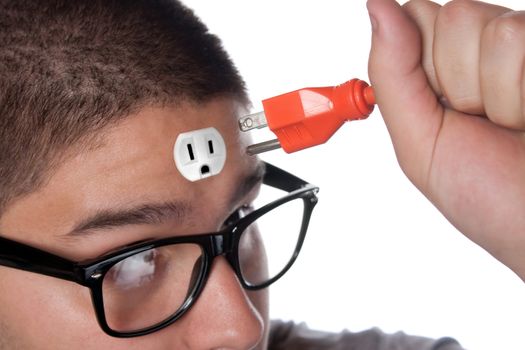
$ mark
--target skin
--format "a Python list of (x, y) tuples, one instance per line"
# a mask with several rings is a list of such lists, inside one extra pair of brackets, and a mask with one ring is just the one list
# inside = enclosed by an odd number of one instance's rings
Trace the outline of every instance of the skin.
[[(217, 231), (226, 219), (235, 209), (252, 201), (257, 193), (258, 185), (234, 204), (227, 201), (246, 175), (254, 172), (258, 159), (246, 155), (244, 151), (249, 141), (237, 131), (236, 122), (243, 109), (230, 99), (223, 98), (201, 105), (184, 104), (176, 107), (147, 108), (106, 130), (99, 145), (93, 149), (82, 151), (69, 158), (49, 177), (49, 181), (35, 192), (14, 202), (7, 210), (0, 223), (0, 232), (6, 236), (74, 260), (82, 260), (99, 256), (106, 252), (140, 240)], [(268, 317), (267, 291), (249, 292), (243, 290), (230, 266), (222, 256), (215, 260), (207, 285), (195, 305), (184, 317), (165, 329), (146, 336), (128, 339), (113, 338), (105, 334), (97, 324), (87, 288), (57, 279), (7, 268), (0, 267), (0, 319), (1, 349), (75, 349), (80, 344), (85, 349), (266, 349)], [(176, 168), (173, 159), (173, 145), (179, 133), (211, 126), (217, 128), (226, 142), (227, 156), (225, 167), (219, 175), (192, 183), (183, 178)], [(183, 218), (166, 220), (158, 224), (131, 225), (95, 230), (73, 237), (67, 234), (86, 217), (104, 209), (124, 208), (147, 203), (162, 203), (173, 200), (186, 202), (190, 207)]]
[(372, 45), (369, 63), (370, 78), (375, 90), (378, 104), (392, 139), (399, 163), (407, 176), (428, 199), (464, 234), (514, 271), (521, 279), (525, 281), (525, 185), (525, 118), (523, 105), (525, 84), (523, 66), (525, 50), (525, 13), (481, 2), (462, 0), (451, 1), (443, 6), (424, 0), (410, 1), (402, 6), (391, 0), (369, 0), (367, 4), (373, 28)]
[[(522, 214), (525, 210), (525, 142), (523, 133), (525, 122), (522, 103), (525, 14), (497, 6), (465, 0), (453, 1), (442, 7), (426, 0), (410, 1), (402, 7), (392, 0), (368, 0), (374, 30), (369, 64), (371, 81), (375, 89), (378, 104), (391, 136), (400, 165), (408, 177), (462, 233), (487, 250), (525, 279), (525, 218)], [(137, 240), (191, 232), (215, 231), (234, 208), (227, 208), (222, 199), (235, 188), (237, 179), (256, 165), (241, 152), (246, 141), (239, 138), (232, 120), (239, 112), (232, 102), (221, 100), (200, 107), (190, 106), (143, 110), (107, 132), (100, 147), (67, 160), (40, 190), (15, 202), (1, 219), (0, 230), (5, 235), (76, 260), (82, 260)], [(81, 343), (83, 348), (124, 349), (246, 349), (257, 345), (262, 349), (266, 348), (267, 298), (265, 293), (249, 294), (244, 292), (224, 259), (218, 259), (203, 294), (190, 312), (177, 323), (153, 335), (125, 340), (108, 337), (97, 326), (86, 289), (67, 282), (0, 267), (0, 327), (3, 349), (70, 349)], [(127, 227), (76, 239), (66, 238), (65, 234), (89, 212), (153, 200), (167, 201), (174, 198), (184, 199), (207, 211), (195, 209), (186, 223), (167, 222), (154, 227)], [(174, 134), (215, 125), (225, 137), (228, 147), (228, 160), (223, 174), (191, 185), (176, 172), (171, 156)], [(250, 195), (239, 204), (250, 201)]]

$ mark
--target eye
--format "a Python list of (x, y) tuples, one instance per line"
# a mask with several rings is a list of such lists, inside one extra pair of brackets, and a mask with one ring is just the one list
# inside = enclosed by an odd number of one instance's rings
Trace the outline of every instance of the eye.
[(153, 249), (132, 256), (114, 265), (108, 273), (104, 281), (122, 290), (127, 290), (142, 287), (146, 284), (151, 282), (159, 273), (159, 269), (163, 267), (160, 257), (157, 250)]
[(224, 222), (222, 226), (227, 227), (235, 223), (250, 213), (254, 211), (254, 208), (252, 204), (245, 204), (235, 210)]

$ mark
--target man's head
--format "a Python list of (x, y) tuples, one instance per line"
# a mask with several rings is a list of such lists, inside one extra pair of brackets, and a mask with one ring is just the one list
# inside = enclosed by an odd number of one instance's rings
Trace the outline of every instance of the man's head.
[[(257, 172), (257, 162), (243, 153), (247, 141), (236, 131), (235, 122), (247, 103), (243, 82), (218, 41), (192, 13), (177, 2), (168, 0), (118, 1), (16, 1), (0, 0), (0, 235), (76, 261), (90, 259), (135, 242), (171, 236), (218, 231), (236, 209), (250, 203), (256, 194), (257, 184), (238, 196), (240, 183)], [(120, 339), (107, 336), (97, 324), (88, 289), (67, 281), (0, 266), (0, 349), (14, 349), (165, 349), (250, 348), (257, 345), (264, 347), (267, 319), (267, 296), (264, 291), (248, 292), (242, 289), (232, 269), (222, 256), (215, 260), (205, 288), (192, 309), (174, 324), (156, 333), (138, 338)], [(193, 183), (185, 180), (175, 167), (172, 150), (178, 133), (214, 126), (226, 140), (227, 162), (221, 174)]]
[(168, 0), (146, 1), (28, 1), (20, 2), (1, 0), (0, 5), (0, 124), (0, 203), (2, 208), (13, 198), (31, 191), (43, 182), (46, 170), (50, 170), (65, 153), (84, 148), (96, 139), (102, 129), (148, 106), (180, 105), (184, 100), (198, 104), (220, 96), (229, 96), (245, 104), (246, 98), (243, 82), (218, 40), (191, 12), (176, 1)]

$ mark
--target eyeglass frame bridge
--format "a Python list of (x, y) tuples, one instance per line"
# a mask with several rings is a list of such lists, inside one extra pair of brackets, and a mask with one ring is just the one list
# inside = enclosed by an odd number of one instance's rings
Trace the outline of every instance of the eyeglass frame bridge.
[[(74, 282), (90, 289), (93, 304), (97, 320), (102, 330), (108, 335), (123, 338), (137, 337), (155, 332), (172, 324), (188, 311), (198, 298), (204, 287), (214, 258), (223, 255), (232, 267), (242, 286), (247, 290), (259, 290), (267, 287), (283, 276), (295, 262), (303, 244), (313, 210), (318, 200), (316, 194), (320, 188), (268, 163), (264, 163), (266, 170), (263, 180), (264, 184), (289, 192), (288, 194), (261, 207), (218, 232), (171, 237), (137, 243), (101, 257), (81, 262), (75, 262), (50, 253), (0, 236), (0, 265), (45, 275)], [(201, 271), (190, 295), (174, 314), (155, 325), (134, 331), (126, 332), (115, 331), (108, 325), (105, 313), (102, 288), (104, 276), (117, 263), (133, 255), (152, 249), (168, 245), (192, 243), (200, 246), (204, 260), (201, 265)], [(248, 283), (242, 275), (238, 254), (238, 246), (242, 233), (257, 219), (281, 205), (299, 198), (303, 199), (304, 207), (300, 233), (293, 255), (283, 269), (275, 276), (263, 283), (256, 285)]]

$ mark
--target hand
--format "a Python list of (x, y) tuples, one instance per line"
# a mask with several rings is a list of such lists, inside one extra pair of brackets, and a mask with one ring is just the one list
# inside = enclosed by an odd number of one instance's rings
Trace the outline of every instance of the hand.
[(372, 47), (369, 64), (370, 79), (375, 91), (378, 105), (392, 139), (399, 163), (408, 177), (460, 231), (509, 267), (525, 281), (525, 31), (525, 13), (481, 2), (456, 0), (441, 6), (426, 0), (413, 0), (401, 7), (393, 0), (369, 0), (368, 5), (373, 28)]

